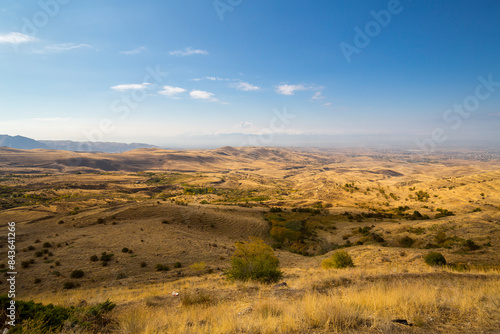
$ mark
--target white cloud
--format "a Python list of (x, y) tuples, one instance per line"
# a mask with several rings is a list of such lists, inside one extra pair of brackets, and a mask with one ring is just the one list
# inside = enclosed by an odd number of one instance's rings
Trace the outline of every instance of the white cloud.
[(147, 89), (153, 84), (149, 83), (144, 83), (140, 84), (124, 84), (113, 86), (110, 88), (116, 91), (122, 92), (132, 90), (142, 90)]
[(132, 50), (126, 51), (120, 51), (120, 54), (129, 55), (135, 55), (148, 50), (147, 49), (147, 48), (143, 46), (136, 48)]
[(60, 44), (46, 45), (43, 49), (35, 51), (35, 53), (39, 53), (43, 54), (48, 53), (55, 53), (67, 51), (75, 49), (84, 48), (92, 48), (92, 46), (85, 44), (64, 43)]
[(245, 82), (241, 81), (230, 85), (233, 87), (239, 90), (244, 91), (255, 91), (260, 90), (260, 87), (252, 85), (252, 84)]
[(200, 81), (204, 80), (215, 81), (228, 81), (232, 79), (230, 79), (217, 77), (211, 76), (204, 76), (206, 77), (198, 78), (190, 79), (193, 81)]
[(17, 32), (9, 32), (11, 33), (4, 34), (0, 34), (0, 43), (11, 44), (18, 44), (30, 42), (33, 42), (37, 40), (35, 37), (30, 36)]
[(165, 85), (167, 86), (163, 86), (163, 90), (159, 91), (159, 95), (160, 94), (173, 98), (177, 98), (179, 97), (175, 96), (181, 93), (186, 92), (186, 89), (180, 88), (181, 87), (176, 87)]
[(204, 50), (197, 49), (193, 49), (190, 47), (187, 48), (183, 50), (179, 50), (171, 51), (168, 53), (173, 56), (180, 56), (199, 55), (207, 55), (209, 54), (208, 51)]
[(198, 90), (193, 90), (189, 93), (191, 97), (191, 98), (196, 99), (208, 100), (212, 101), (216, 101), (218, 100), (212, 97), (215, 94), (204, 91)]
[(310, 98), (313, 100), (317, 100), (324, 99), (324, 96), (322, 96), (322, 92), (317, 92)]
[(311, 87), (307, 87), (303, 85), (292, 85), (284, 84), (276, 87), (276, 92), (283, 95), (294, 95), (295, 91), (299, 91), (310, 90), (313, 88)]
[(328, 102), (323, 104), (325, 105), (323, 106), (327, 106), (327, 107), (332, 105), (332, 103)]
[(284, 84), (276, 86), (276, 92), (283, 95), (294, 95), (296, 91), (309, 91), (314, 90), (319, 92), (315, 93), (312, 99), (317, 99), (324, 98), (321, 96), (321, 92), (324, 88), (325, 87), (312, 85), (306, 86), (301, 84), (297, 85), (293, 84)]
[(221, 104), (226, 105), (229, 103), (221, 101), (214, 97), (213, 98), (214, 94), (206, 91), (198, 90), (192, 90), (189, 94), (192, 99), (205, 100), (205, 101), (214, 102), (218, 102)]

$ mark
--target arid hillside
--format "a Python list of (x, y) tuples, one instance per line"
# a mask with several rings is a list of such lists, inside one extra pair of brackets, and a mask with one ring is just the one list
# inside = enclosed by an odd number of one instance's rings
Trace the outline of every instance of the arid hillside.
[[(2, 227), (0, 255), (7, 259), (7, 222), (16, 222), (16, 231), (18, 298), (65, 306), (92, 305), (110, 299), (118, 305), (110, 314), (112, 321), (96, 331), (123, 333), (199, 333), (270, 332), (325, 333), (347, 330), (354, 332), (494, 332), (500, 323), (497, 305), (500, 300), (500, 159), (487, 153), (451, 152), (423, 156), (412, 151), (336, 150), (277, 148), (240, 148), (224, 147), (216, 150), (185, 150), (139, 149), (120, 154), (80, 153), (61, 151), (0, 149), (0, 223)], [(237, 242), (245, 242), (257, 236), (273, 247), (283, 270), (286, 287), (276, 288), (258, 283), (232, 283), (224, 278)], [(321, 263), (339, 249), (347, 251), (353, 258), (355, 269), (322, 270)], [(422, 258), (431, 251), (442, 253), (448, 262), (446, 267), (429, 267)], [(186, 305), (183, 296), (197, 296), (202, 293), (208, 301)], [(402, 317), (415, 325), (411, 327), (391, 321)], [(422, 295), (406, 295), (408, 289), (421, 289)], [(333, 313), (321, 313), (325, 306), (337, 310)], [(165, 316), (162, 309), (176, 315), (175, 319)], [(71, 333), (85, 330), (64, 328)]]

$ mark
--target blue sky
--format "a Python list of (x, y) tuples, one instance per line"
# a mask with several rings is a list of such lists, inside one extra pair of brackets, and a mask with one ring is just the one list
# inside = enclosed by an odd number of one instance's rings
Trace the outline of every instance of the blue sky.
[[(470, 140), (487, 139), (500, 141), (500, 2), (463, 0), (429, 1), (357, 1), (239, 0), (95, 1), (57, 0), (23, 1), (4, 0), (0, 4), (0, 133), (43, 139), (57, 139), (140, 142), (169, 146), (237, 145), (245, 144), (286, 145), (289, 137), (295, 146), (303, 138), (317, 138), (321, 143), (341, 135), (374, 135), (415, 140), (430, 140), (437, 144), (454, 139)], [(468, 102), (468, 111), (446, 110)], [(253, 136), (253, 141), (241, 142), (242, 135)]]

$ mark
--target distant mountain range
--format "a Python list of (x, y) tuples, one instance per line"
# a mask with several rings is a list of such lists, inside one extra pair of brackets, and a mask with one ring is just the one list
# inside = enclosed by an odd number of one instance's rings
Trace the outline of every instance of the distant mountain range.
[(94, 152), (117, 153), (121, 153), (130, 150), (142, 148), (152, 148), (157, 147), (152, 145), (140, 143), (133, 143), (129, 144), (109, 142), (89, 142), (67, 141), (69, 140), (61, 141), (35, 140), (27, 137), (19, 136), (0, 135), (0, 146), (2, 146), (19, 149), (48, 149), (74, 151)]

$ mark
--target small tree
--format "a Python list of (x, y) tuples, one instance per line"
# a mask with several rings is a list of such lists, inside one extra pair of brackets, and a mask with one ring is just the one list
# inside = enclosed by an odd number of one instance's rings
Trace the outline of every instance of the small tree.
[(354, 265), (353, 261), (351, 257), (346, 251), (341, 250), (336, 252), (331, 256), (331, 257), (324, 260), (321, 265), (324, 269), (328, 269), (333, 268), (338, 269), (350, 267), (354, 267)]
[(228, 279), (239, 280), (254, 280), (266, 283), (278, 282), (282, 276), (282, 272), (279, 268), (279, 261), (271, 247), (264, 243), (262, 239), (253, 238), (247, 243), (236, 243), (236, 250), (231, 259), (231, 268), (226, 272)]
[(442, 254), (438, 252), (431, 252), (424, 256), (424, 260), (428, 265), (433, 266), (446, 265), (446, 260)]

